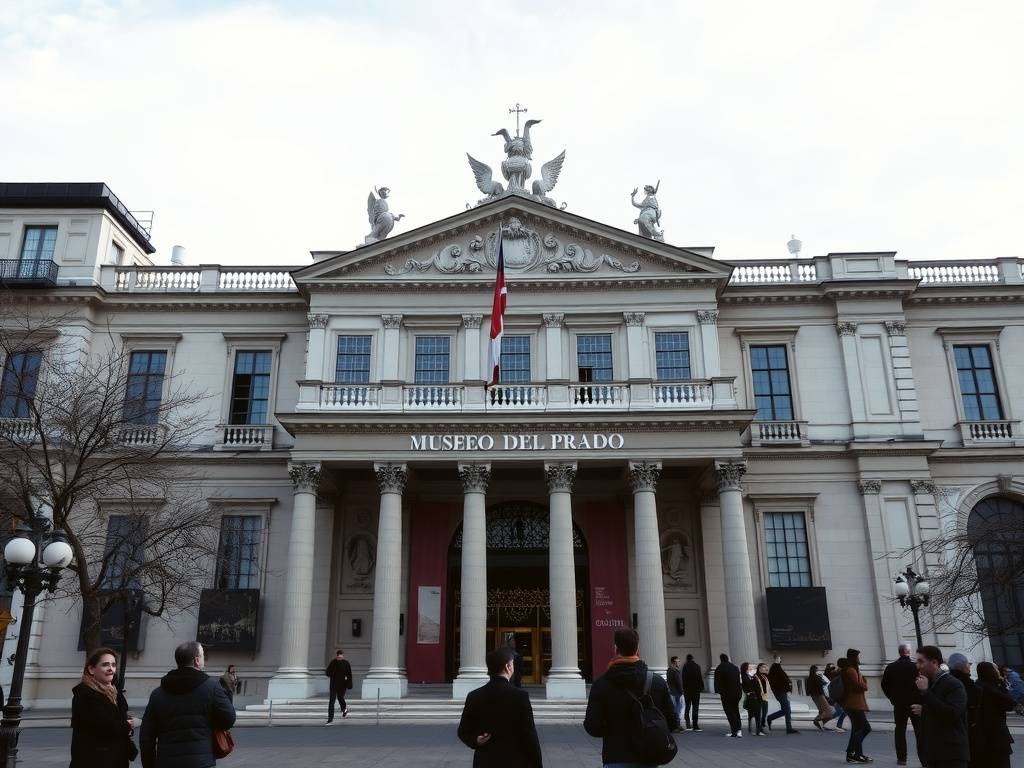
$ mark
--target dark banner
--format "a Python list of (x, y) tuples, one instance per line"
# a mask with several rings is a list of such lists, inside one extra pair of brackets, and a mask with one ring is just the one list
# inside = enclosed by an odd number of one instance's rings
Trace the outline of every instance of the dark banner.
[[(136, 652), (140, 650), (139, 641), (143, 614), (142, 609), (143, 591), (137, 590), (112, 603), (104, 612), (101, 619), (101, 632), (100, 645), (119, 651), (125, 650), (124, 641), (126, 634), (128, 639), (127, 652)], [(86, 616), (83, 610), (78, 648), (79, 652), (85, 650)], [(126, 604), (130, 604), (130, 608), (126, 612)]]
[(825, 587), (776, 587), (766, 589), (766, 599), (769, 628), (769, 648), (774, 650), (783, 649), (831, 650), (832, 646)]
[(260, 598), (260, 589), (204, 589), (201, 595), (196, 640), (211, 649), (256, 652), (259, 647), (258, 621)]

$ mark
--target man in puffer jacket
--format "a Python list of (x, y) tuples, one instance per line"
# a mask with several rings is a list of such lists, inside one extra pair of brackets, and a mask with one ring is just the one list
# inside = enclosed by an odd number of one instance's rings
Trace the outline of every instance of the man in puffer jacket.
[(162, 678), (160, 687), (153, 691), (143, 717), (140, 738), (142, 768), (212, 768), (216, 763), (213, 753), (213, 730), (228, 730), (235, 722), (235, 710), (224, 688), (214, 679), (204, 673), (205, 655), (201, 644), (191, 641), (180, 644), (175, 651), (176, 668)]

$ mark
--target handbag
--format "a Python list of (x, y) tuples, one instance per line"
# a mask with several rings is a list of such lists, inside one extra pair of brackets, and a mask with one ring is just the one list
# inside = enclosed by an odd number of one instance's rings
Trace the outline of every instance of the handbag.
[(229, 730), (214, 729), (212, 738), (213, 744), (213, 755), (215, 759), (221, 759), (231, 754), (235, 746), (234, 740)]

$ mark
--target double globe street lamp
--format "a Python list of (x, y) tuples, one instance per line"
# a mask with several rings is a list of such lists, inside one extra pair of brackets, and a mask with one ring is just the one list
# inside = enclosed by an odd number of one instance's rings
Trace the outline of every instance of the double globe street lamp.
[(32, 513), (26, 524), (20, 524), (4, 548), (7, 586), (21, 590), (24, 596), (22, 615), (18, 625), (18, 638), (10, 690), (0, 723), (0, 768), (15, 768), (22, 710), (21, 697), (36, 600), (43, 590), (53, 593), (60, 579), (62, 570), (70, 564), (73, 558), (73, 549), (60, 533), (52, 531), (52, 522), (44, 516)]
[(921, 607), (928, 605), (929, 601), (930, 586), (926, 576), (918, 574), (908, 565), (904, 572), (896, 574), (894, 592), (901, 605), (910, 608), (913, 617), (918, 647), (923, 645), (919, 614)]

